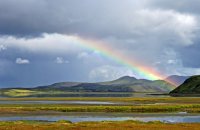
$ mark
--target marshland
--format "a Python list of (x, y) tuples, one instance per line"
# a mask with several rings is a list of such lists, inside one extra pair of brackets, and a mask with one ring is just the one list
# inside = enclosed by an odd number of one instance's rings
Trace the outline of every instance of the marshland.
[(6, 97), (0, 98), (0, 130), (6, 127), (10, 129), (32, 129), (36, 127), (39, 129), (80, 129), (82, 130), (91, 129), (98, 125), (98, 130), (105, 129), (131, 129), (138, 128), (142, 126), (149, 129), (156, 129), (161, 128), (166, 129), (170, 128), (179, 129), (191, 129), (194, 127), (199, 127), (200, 117), (200, 97), (166, 97), (166, 96), (156, 97), (38, 97), (20, 98)]

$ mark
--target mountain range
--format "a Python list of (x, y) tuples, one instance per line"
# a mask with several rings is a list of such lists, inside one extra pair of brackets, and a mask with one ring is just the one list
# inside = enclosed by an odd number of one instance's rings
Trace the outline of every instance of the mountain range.
[(153, 80), (155, 81), (144, 79), (136, 79), (135, 77), (125, 76), (118, 79), (112, 81), (102, 82), (93, 83), (75, 82), (62, 82), (56, 83), (49, 85), (45, 86), (41, 86), (33, 88), (5, 88), (1, 90), (4, 91), (4, 92), (13, 89), (18, 90), (16, 89), (22, 90), (41, 91), (53, 91), (72, 92), (148, 92), (165, 93), (169, 92), (175, 88), (176, 86), (173, 85), (163, 80)]

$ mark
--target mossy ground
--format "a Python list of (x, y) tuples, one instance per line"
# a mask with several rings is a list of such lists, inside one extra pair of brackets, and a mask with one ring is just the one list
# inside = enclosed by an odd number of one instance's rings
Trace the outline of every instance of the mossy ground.
[(200, 123), (184, 123), (170, 124), (162, 123), (157, 121), (145, 123), (146, 122), (134, 121), (113, 121), (93, 122), (85, 122), (73, 123), (66, 121), (67, 122), (63, 122), (65, 121), (53, 123), (49, 123), (31, 122), (18, 121), (14, 122), (0, 122), (0, 130), (95, 130), (93, 129), (98, 130), (171, 130), (169, 129), (178, 130), (199, 130), (200, 128)]

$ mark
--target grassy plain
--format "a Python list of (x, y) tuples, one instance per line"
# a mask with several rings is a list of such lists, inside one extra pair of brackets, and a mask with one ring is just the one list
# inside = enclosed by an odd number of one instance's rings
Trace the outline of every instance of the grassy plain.
[(122, 104), (99, 105), (91, 104), (92, 105), (80, 104), (27, 104), (0, 104), (0, 113), (11, 113), (36, 112), (47, 111), (66, 112), (114, 112), (145, 113), (152, 113), (181, 112), (196, 113), (200, 113), (200, 98), (184, 97), (164, 97), (156, 98), (152, 97), (152, 98), (148, 97), (144, 98), (93, 98), (89, 98), (85, 97), (87, 98), (0, 98), (0, 101), (99, 101), (118, 102)]
[(170, 124), (162, 123), (157, 121), (151, 122), (146, 122), (148, 123), (137, 121), (113, 121), (93, 122), (87, 122), (71, 123), (68, 121), (59, 121), (55, 123), (45, 123), (26, 121), (16, 121), (14, 122), (0, 122), (0, 130), (95, 130), (93, 129), (98, 130), (167, 130), (171, 129), (176, 130), (199, 130), (200, 128), (200, 123), (184, 123)]

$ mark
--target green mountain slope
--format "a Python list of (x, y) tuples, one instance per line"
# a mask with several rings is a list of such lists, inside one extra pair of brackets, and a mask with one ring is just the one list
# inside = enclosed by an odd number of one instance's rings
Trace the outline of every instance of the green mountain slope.
[(182, 84), (178, 87), (169, 93), (172, 95), (175, 94), (200, 94), (200, 75), (196, 75), (198, 76), (193, 76), (188, 79)]

